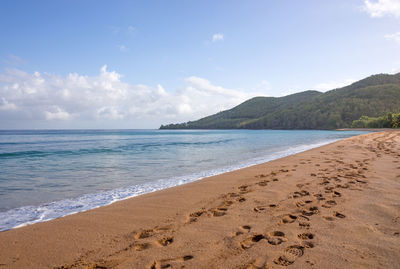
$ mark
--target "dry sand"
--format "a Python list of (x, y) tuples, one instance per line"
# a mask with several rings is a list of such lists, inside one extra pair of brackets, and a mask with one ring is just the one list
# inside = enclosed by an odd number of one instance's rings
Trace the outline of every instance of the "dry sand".
[(382, 132), (358, 136), (305, 152), (263, 164), (208, 178), (189, 184), (133, 198), (104, 207), (54, 220), (0, 233), (0, 268), (210, 268), (345, 268), (400, 268), (400, 132)]

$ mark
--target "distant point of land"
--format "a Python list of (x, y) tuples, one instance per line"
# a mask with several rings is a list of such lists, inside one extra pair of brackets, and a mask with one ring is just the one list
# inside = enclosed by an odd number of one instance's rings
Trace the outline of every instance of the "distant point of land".
[(282, 97), (254, 97), (233, 108), (198, 120), (175, 124), (162, 125), (159, 129), (335, 129), (350, 128), (352, 124), (363, 116), (370, 117), (380, 117), (389, 113), (400, 113), (400, 73), (392, 75), (388, 74), (380, 74), (371, 76), (345, 87), (323, 93), (316, 91), (306, 91)]

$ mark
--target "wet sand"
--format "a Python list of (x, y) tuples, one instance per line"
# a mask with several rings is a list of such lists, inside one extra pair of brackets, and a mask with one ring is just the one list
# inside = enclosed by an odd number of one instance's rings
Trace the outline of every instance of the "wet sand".
[(100, 208), (54, 220), (0, 233), (0, 268), (284, 268), (400, 268), (400, 131), (385, 131), (348, 138), (332, 144), (270, 162), (208, 178), (196, 182), (133, 198)]

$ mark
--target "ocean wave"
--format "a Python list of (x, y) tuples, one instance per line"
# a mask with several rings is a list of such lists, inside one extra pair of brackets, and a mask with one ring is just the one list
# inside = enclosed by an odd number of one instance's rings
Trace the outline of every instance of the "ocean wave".
[(102, 154), (106, 153), (108, 154), (112, 154), (129, 153), (136, 150), (139, 151), (146, 150), (150, 148), (163, 148), (168, 147), (191, 146), (200, 146), (218, 144), (223, 144), (228, 143), (234, 139), (221, 139), (223, 140), (218, 140), (203, 142), (195, 141), (197, 142), (178, 142), (156, 143), (133, 143), (126, 145), (121, 146), (117, 146), (114, 148), (96, 148), (73, 150), (50, 150), (44, 151), (36, 150), (22, 151), (10, 152), (6, 152), (0, 153), (0, 159), (21, 158), (33, 158), (31, 157), (39, 158), (58, 155), (62, 156), (69, 155), (77, 155)]

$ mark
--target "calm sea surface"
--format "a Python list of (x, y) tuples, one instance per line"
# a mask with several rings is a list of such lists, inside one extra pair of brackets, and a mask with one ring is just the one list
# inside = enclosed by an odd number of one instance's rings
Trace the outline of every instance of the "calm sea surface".
[(151, 130), (47, 130), (45, 131), (0, 131), (0, 231), (28, 224), (55, 218), (109, 204), (115, 201), (185, 183), (209, 176), (275, 159), (358, 134), (363, 132), (319, 131), (231, 130), (187, 130), (183, 131)]

